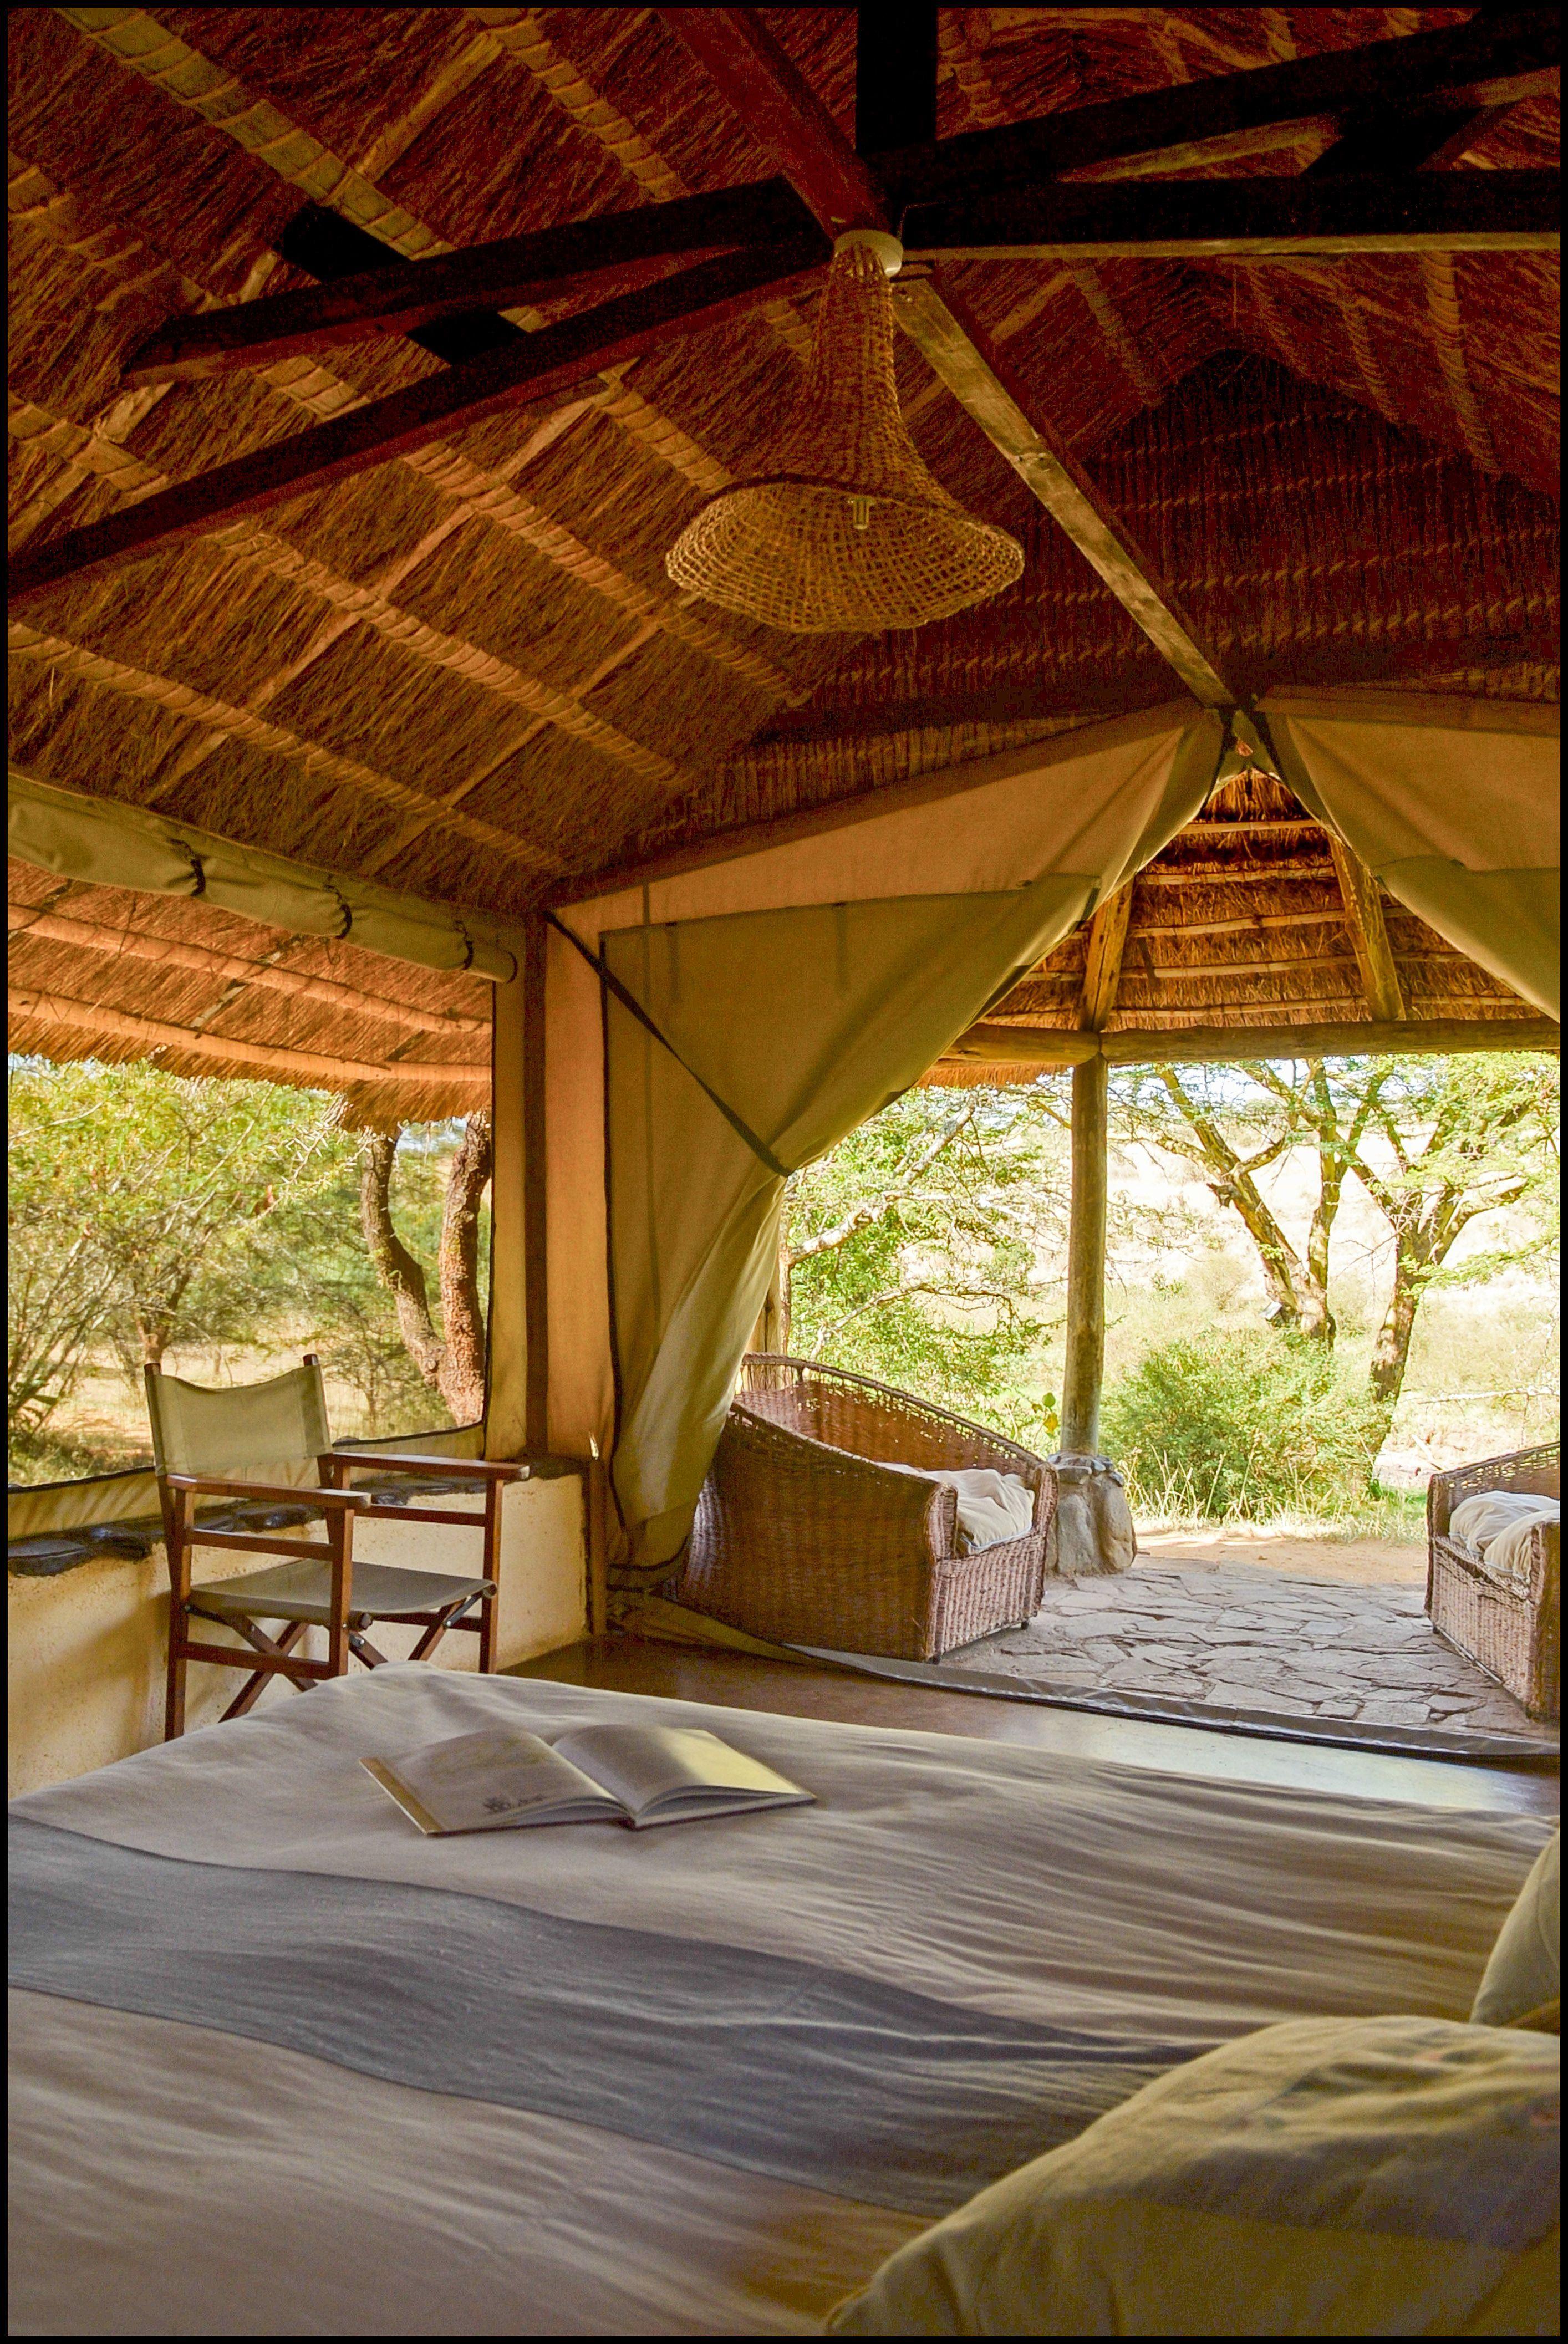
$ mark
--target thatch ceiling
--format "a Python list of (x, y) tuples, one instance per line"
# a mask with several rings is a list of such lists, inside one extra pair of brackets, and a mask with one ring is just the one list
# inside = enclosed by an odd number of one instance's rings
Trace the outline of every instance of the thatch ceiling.
[[(157, 807), (207, 829), (441, 899), (513, 914), (618, 862), (1170, 696), (1162, 662), (909, 344), (899, 349), (900, 390), (920, 451), (958, 498), (1025, 538), (1029, 564), (1017, 590), (952, 622), (864, 642), (778, 636), (675, 596), (663, 556), (704, 497), (748, 467), (764, 419), (798, 381), (814, 293), (669, 344), (549, 411), (520, 407), (327, 490), (29, 601), (11, 627), (13, 755), (46, 779)], [(379, 393), (440, 372), (440, 359), (393, 335), (253, 371), (126, 390), (126, 357), (166, 319), (312, 282), (278, 252), (309, 193), (410, 257), (767, 176), (771, 163), (666, 27), (647, 9), (24, 9), (11, 18), (12, 546), (34, 545)], [(1404, 683), (1555, 699), (1557, 399), (1554, 258), (1495, 253), (1330, 260), (968, 264), (954, 273), (966, 299), (1245, 682)], [(942, 10), (940, 136), (1466, 19), (1469, 9), (1098, 9)], [(1278, 935), (1312, 943), (1311, 997), (1355, 999), (1321, 890), (1288, 832), (1249, 832), (1243, 859), (1280, 861)], [(854, 108), (852, 10), (765, 10), (770, 29), (846, 128)], [(1394, 913), (1413, 1015), (1427, 997), (1511, 1005), (1492, 983)], [(1555, 164), (1557, 101), (1541, 96), (1510, 108), (1452, 169)], [(1127, 969), (1174, 1016), (1219, 1006), (1225, 981), (1146, 976), (1178, 947), (1153, 942)], [(1221, 171), (1296, 174), (1334, 133), (1309, 124), (1298, 138)], [(458, 1003), (449, 981), (409, 974), (410, 999)], [(1236, 1017), (1270, 1010), (1277, 951)], [(1182, 900), (1195, 935), (1216, 908), (1203, 889)], [(1065, 947), (1039, 981), (1047, 1003), (1079, 945)]]

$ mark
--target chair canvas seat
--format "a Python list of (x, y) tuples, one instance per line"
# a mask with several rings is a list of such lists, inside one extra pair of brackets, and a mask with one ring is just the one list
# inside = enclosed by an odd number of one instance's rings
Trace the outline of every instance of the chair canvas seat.
[[(330, 1576), (327, 1565), (303, 1561), (291, 1561), (191, 1590), (187, 1608), (213, 1620), (237, 1616), (281, 1619), (325, 1627), (330, 1622)], [(436, 1612), (462, 1600), (494, 1596), (496, 1584), (491, 1580), (359, 1562), (354, 1567), (352, 1602), (346, 1618), (358, 1632), (378, 1621), (406, 1619)]]

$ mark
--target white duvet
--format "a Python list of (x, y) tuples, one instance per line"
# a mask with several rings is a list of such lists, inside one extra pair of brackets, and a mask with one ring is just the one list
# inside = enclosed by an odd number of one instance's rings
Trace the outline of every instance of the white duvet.
[[(986, 2011), (1083, 2027), (1136, 2018), (1173, 2042), (1206, 2045), (1280, 2018), (1319, 2012), (1465, 2014), (1496, 1931), (1548, 1830), (1533, 1819), (1432, 1810), (1138, 1772), (964, 1740), (653, 1702), (537, 1681), (477, 1680), (406, 1664), (335, 1684), (18, 1803), (35, 1821), (187, 1860), (426, 1883), (574, 1917), (797, 1956)], [(920, 2224), (916, 2217), (727, 2167), (600, 2128), (411, 2088), (217, 2031), (28, 1993), (14, 1995), (13, 2333), (147, 2335), (802, 2334)], [(635, 1835), (597, 1825), (434, 1841), (420, 1838), (356, 1763), (502, 1716), (548, 1733), (627, 1713), (711, 1727), (818, 1793), (814, 1809)]]

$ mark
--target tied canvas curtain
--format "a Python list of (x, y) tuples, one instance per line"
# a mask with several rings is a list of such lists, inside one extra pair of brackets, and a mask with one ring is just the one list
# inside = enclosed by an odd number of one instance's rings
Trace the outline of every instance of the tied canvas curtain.
[(1347, 702), (1303, 693), (1270, 695), (1262, 709), (1285, 777), (1310, 811), (1336, 829), (1392, 895), (1471, 958), (1552, 1016), (1560, 1016), (1560, 885), (1559, 719), (1556, 709), (1419, 695), (1380, 695)]
[(572, 930), (602, 966), (609, 1289), (617, 1402), (612, 1483), (633, 1572), (654, 1578), (680, 1553), (723, 1425), (741, 1359), (773, 1273), (784, 1182), (916, 1081), (986, 1008), (1193, 816), (1212, 785), (1223, 741), (1219, 718), (1192, 710), (1066, 753), (1062, 743), (989, 762), (992, 786), (865, 823), (852, 832), (690, 875), (653, 895), (575, 910)]

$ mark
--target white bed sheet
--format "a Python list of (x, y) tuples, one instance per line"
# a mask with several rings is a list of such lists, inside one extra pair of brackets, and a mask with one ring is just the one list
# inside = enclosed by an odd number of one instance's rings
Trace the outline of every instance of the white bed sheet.
[[(461, 1678), (408, 1665), (355, 1678), (17, 1803), (34, 1820), (173, 1857), (415, 1882), (513, 1901), (550, 1913), (801, 1957), (979, 2009), (1067, 2026), (1126, 2022), (1197, 2047), (1291, 2015), (1408, 2010), (1465, 2016), (1497, 1928), (1549, 1830), (1536, 1818), (1440, 1811), (1147, 1773), (956, 1739), (657, 1702), (532, 1680)], [(562, 2120), (413, 2089), (200, 2027), (28, 1994), (14, 1995), (14, 2334), (801, 2334), (920, 2223), (916, 2218)], [(356, 1764), (502, 1715), (546, 1733), (628, 1713), (710, 1726), (819, 1793), (819, 1806), (636, 1835), (599, 1827), (420, 1839)]]

